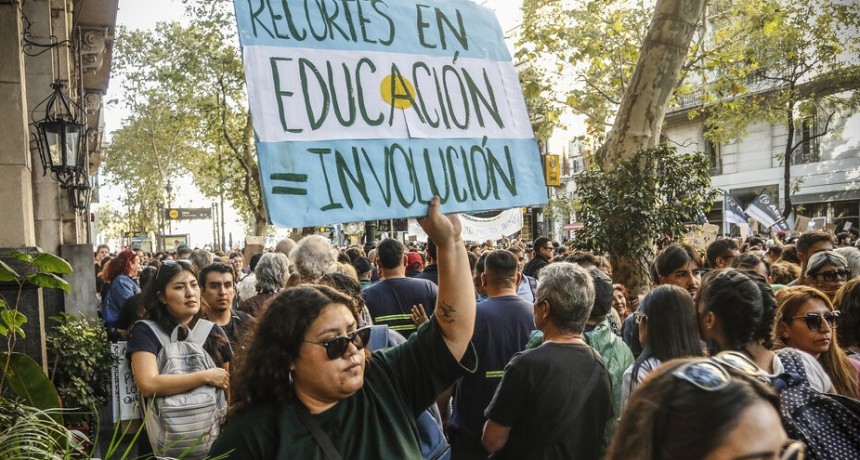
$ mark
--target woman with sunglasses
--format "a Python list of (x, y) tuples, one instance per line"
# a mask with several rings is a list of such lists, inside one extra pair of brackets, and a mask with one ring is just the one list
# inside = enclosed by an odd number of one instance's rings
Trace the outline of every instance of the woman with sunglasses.
[(418, 221), (437, 246), (439, 285), (435, 314), (405, 344), (370, 353), (366, 348), (370, 335), (370, 328), (358, 328), (352, 299), (326, 286), (300, 286), (287, 289), (278, 295), (260, 319), (231, 383), (233, 403), (222, 432), (210, 451), (211, 455), (230, 454), (233, 459), (319, 459), (340, 457), (348, 459), (422, 459), (415, 417), (429, 407), (440, 393), (475, 366), (476, 355), (470, 343), (475, 317), (475, 298), (466, 251), (460, 236), (460, 224), (456, 216), (444, 217), (440, 211), (440, 199), (434, 196), (426, 218)]
[(647, 294), (642, 300), (638, 311), (634, 313), (639, 330), (639, 338), (644, 347), (642, 352), (628, 369), (624, 372), (622, 380), (622, 408), (636, 385), (661, 364), (672, 359), (699, 356), (704, 355), (700, 342), (693, 300), (687, 291), (675, 285), (664, 285), (656, 288)]
[(835, 393), (853, 398), (859, 398), (857, 370), (839, 346), (835, 330), (840, 311), (835, 311), (827, 295), (816, 289), (808, 286), (796, 286), (782, 289), (776, 295), (778, 306), (773, 332), (775, 349), (790, 347), (796, 348), (809, 354), (816, 358), (832, 381)]
[(839, 342), (848, 356), (853, 360), (860, 361), (860, 277), (851, 280), (842, 287), (837, 293), (834, 300), (834, 308), (842, 312), (842, 316), (840, 316), (840, 323), (837, 333)]
[(652, 373), (632, 395), (607, 456), (606, 460), (711, 459), (803, 459), (803, 443), (790, 441), (782, 427), (779, 410), (779, 398), (758, 372), (755, 365), (738, 353), (725, 353), (710, 359), (679, 359), (667, 363)]
[(833, 299), (836, 293), (845, 283), (850, 277), (850, 272), (847, 261), (842, 255), (832, 252), (827, 251), (814, 254), (809, 260), (806, 267), (805, 278), (805, 284), (815, 288), (827, 295), (829, 299)]
[[(145, 397), (174, 395), (184, 393), (204, 385), (226, 389), (228, 382), (228, 368), (232, 355), (232, 350), (224, 332), (218, 325), (214, 325), (203, 347), (218, 367), (189, 373), (164, 375), (159, 373), (157, 357), (162, 348), (161, 342), (148, 324), (138, 321), (132, 327), (127, 348), (136, 385), (141, 395)], [(184, 341), (189, 330), (193, 331), (203, 314), (200, 304), (200, 290), (198, 286), (196, 269), (186, 260), (174, 261), (163, 261), (155, 276), (143, 292), (143, 303), (147, 310), (146, 318), (156, 323), (163, 333), (170, 336), (175, 329), (180, 326), (178, 338)]]

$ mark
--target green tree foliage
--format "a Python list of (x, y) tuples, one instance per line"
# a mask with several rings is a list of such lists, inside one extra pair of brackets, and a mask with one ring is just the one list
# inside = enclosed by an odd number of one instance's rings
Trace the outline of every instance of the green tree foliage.
[[(224, 196), (245, 219), (250, 234), (265, 234), (268, 218), (262, 201), (261, 186), (254, 144), (253, 127), (247, 101), (241, 57), (237, 44), (234, 20), (227, 1), (221, 0), (200, 5), (189, 1), (187, 7), (193, 19), (190, 26), (169, 23), (158, 24), (154, 32), (121, 30), (117, 45), (115, 66), (125, 79), (122, 102), (133, 114), (115, 136), (105, 170), (110, 180), (124, 185), (129, 196), (123, 198), (124, 206), (131, 214), (128, 219), (135, 229), (155, 230), (158, 204), (166, 202), (166, 181), (189, 174), (200, 191), (211, 198)], [(146, 177), (146, 184), (131, 192), (132, 186), (137, 186)]]
[(686, 234), (688, 225), (697, 221), (699, 213), (707, 213), (718, 193), (711, 185), (708, 160), (703, 154), (677, 154), (674, 148), (662, 145), (657, 148), (641, 151), (632, 158), (617, 165), (613, 171), (605, 172), (595, 166), (577, 176), (577, 191), (580, 198), (578, 217), (586, 226), (575, 234), (578, 247), (610, 255), (614, 277), (627, 281), (627, 287), (639, 292), (647, 289), (647, 268), (654, 256), (651, 241), (665, 237), (679, 242)]
[[(531, 66), (538, 68), (545, 81), (546, 90), (541, 92), (524, 91), (529, 108), (539, 108), (556, 103), (566, 106), (574, 113), (586, 116), (589, 134), (602, 136), (609, 127), (634, 69), (653, 9), (653, 1), (606, 1), (562, 2), (555, 0), (524, 0), (522, 6), (523, 17), (522, 34), (518, 42), (517, 60), (529, 62)], [(539, 98), (545, 101), (530, 101), (531, 98)]]
[[(786, 127), (787, 139), (781, 158), (784, 169), (784, 215), (791, 213), (791, 165), (811, 160), (799, 156), (801, 146), (833, 131), (840, 116), (857, 110), (860, 84), (860, 67), (856, 57), (860, 55), (860, 5), (856, 2), (810, 2), (798, 0), (745, 0), (728, 3), (720, 2), (714, 5), (713, 26), (709, 53), (702, 59), (706, 80), (701, 97), (702, 106), (690, 116), (705, 116), (706, 136), (715, 143), (725, 142), (745, 135), (748, 126), (763, 120)], [(798, 135), (806, 123), (807, 136)]]

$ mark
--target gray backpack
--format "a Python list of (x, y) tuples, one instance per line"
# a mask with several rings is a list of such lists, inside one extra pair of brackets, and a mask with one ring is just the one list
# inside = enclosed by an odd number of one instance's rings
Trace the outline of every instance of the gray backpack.
[[(185, 459), (204, 458), (219, 432), (221, 420), (228, 406), (222, 389), (207, 385), (203, 385), (184, 393), (168, 396), (156, 396), (144, 399), (143, 406), (146, 429), (154, 452), (157, 456), (178, 457), (185, 452)], [(155, 322), (144, 320), (161, 343), (162, 348), (157, 357), (157, 363), (160, 374), (182, 374), (211, 369), (216, 366), (211, 356), (202, 347), (214, 326), (211, 321), (200, 319), (184, 341), (177, 340), (179, 329), (188, 327), (181, 325), (177, 326), (168, 337)]]

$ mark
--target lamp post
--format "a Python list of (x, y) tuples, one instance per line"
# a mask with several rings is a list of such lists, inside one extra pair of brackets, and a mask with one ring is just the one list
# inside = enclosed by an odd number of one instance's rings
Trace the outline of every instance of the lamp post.
[[(170, 179), (167, 179), (167, 183), (165, 187), (167, 194), (167, 209), (172, 208), (172, 193), (173, 189), (171, 184)], [(168, 232), (172, 234), (172, 220), (167, 218)]]

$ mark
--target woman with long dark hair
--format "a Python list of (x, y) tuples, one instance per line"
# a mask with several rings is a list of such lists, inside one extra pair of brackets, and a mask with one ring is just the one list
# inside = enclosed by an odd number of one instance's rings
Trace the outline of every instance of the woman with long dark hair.
[[(178, 395), (205, 385), (226, 389), (229, 378), (228, 372), (232, 351), (224, 331), (217, 325), (213, 325), (203, 347), (217, 367), (175, 374), (160, 374), (158, 356), (163, 347), (156, 332), (147, 322), (139, 321), (132, 326), (127, 349), (135, 382), (141, 396), (146, 397)], [(182, 260), (163, 262), (154, 279), (143, 293), (143, 300), (147, 313), (146, 319), (151, 320), (161, 332), (169, 337), (177, 327), (178, 339), (183, 340), (192, 333), (198, 325), (208, 323), (203, 319), (196, 270), (189, 262)], [(200, 434), (207, 450), (213, 440), (204, 438), (207, 433), (214, 434), (208, 428)]]
[(657, 287), (646, 295), (642, 300), (636, 315), (639, 328), (639, 337), (643, 345), (642, 353), (624, 373), (622, 387), (622, 405), (626, 402), (631, 392), (645, 376), (666, 361), (678, 358), (692, 357), (704, 355), (700, 342), (693, 299), (686, 290), (671, 284)]

